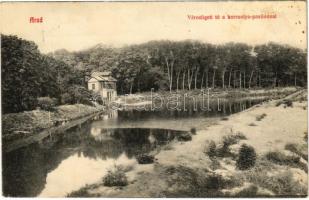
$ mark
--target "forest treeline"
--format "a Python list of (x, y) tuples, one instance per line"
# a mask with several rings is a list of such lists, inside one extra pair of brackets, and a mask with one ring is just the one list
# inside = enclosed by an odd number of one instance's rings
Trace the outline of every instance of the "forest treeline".
[(178, 42), (168, 41), (153, 41), (138, 45), (132, 45), (121, 48), (116, 48), (106, 47), (99, 45), (84, 51), (75, 52), (71, 53), (65, 50), (59, 50), (49, 54), (53, 57), (79, 69), (84, 71), (88, 76), (92, 70), (109, 70), (118, 81), (116, 86), (120, 94), (148, 91), (152, 88), (159, 90), (186, 90), (206, 88), (210, 87), (233, 88), (267, 87), (290, 86), (306, 86), (306, 51), (286, 45), (271, 43), (262, 45), (252, 46), (240, 43), (229, 43), (220, 45), (216, 45), (195, 41), (187, 40)]
[(40, 97), (46, 97), (55, 98), (58, 104), (86, 102), (92, 94), (86, 90), (86, 81), (92, 71), (111, 71), (113, 76), (117, 79), (117, 92), (121, 94), (149, 91), (153, 88), (157, 90), (189, 90), (207, 88), (241, 88), (264, 87), (293, 86), (306, 86), (307, 77), (306, 58), (307, 54), (305, 50), (289, 46), (272, 43), (254, 46), (240, 43), (230, 43), (218, 45), (189, 40), (181, 41), (152, 41), (137, 45), (131, 45), (119, 48), (108, 47), (100, 44), (83, 51), (72, 52), (62, 49), (45, 55), (39, 52), (37, 45), (33, 42), (24, 40), (14, 36), (1, 35), (2, 67), (2, 109), (4, 113), (30, 110), (36, 107)]
[(83, 87), (84, 83), (84, 76), (83, 72), (74, 68), (62, 61), (57, 60), (49, 56), (40, 53), (37, 45), (33, 42), (21, 39), (15, 36), (11, 36), (1, 35), (1, 70), (2, 112), (5, 113), (18, 112), (26, 110), (32, 110), (41, 104), (59, 104), (83, 102), (87, 101), (87, 97), (90, 95), (87, 89)]

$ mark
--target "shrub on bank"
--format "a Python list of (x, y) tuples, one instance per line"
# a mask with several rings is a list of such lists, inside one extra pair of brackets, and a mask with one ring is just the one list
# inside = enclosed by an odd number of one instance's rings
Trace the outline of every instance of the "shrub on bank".
[(300, 145), (293, 143), (287, 143), (285, 146), (285, 150), (286, 150), (290, 151), (303, 158), (303, 159), (308, 161), (308, 155), (307, 148), (305, 148), (305, 149), (300, 146)]
[(268, 115), (264, 113), (263, 114), (256, 116), (256, 121), (260, 121)]
[(238, 158), (236, 162), (236, 167), (241, 170), (246, 170), (251, 168), (254, 167), (256, 160), (256, 153), (253, 147), (249, 146), (245, 144), (243, 144), (240, 149), (239, 152)]
[(110, 187), (117, 186), (124, 186), (128, 185), (128, 181), (127, 177), (125, 173), (120, 167), (116, 167), (116, 169), (114, 171), (110, 170), (103, 178), (103, 185), (106, 186)]
[(275, 197), (277, 195), (284, 197), (300, 195), (306, 195), (307, 193), (307, 187), (294, 180), (291, 171), (286, 171), (280, 172), (273, 174), (267, 174), (268, 170), (264, 168), (265, 169), (256, 167), (251, 170), (247, 171), (248, 173), (246, 177), (248, 181), (249, 181), (263, 188), (265, 188), (274, 193)]
[(285, 154), (278, 151), (274, 151), (270, 152), (267, 152), (265, 156), (268, 160), (280, 165), (290, 165), (295, 163), (299, 163), (300, 157), (292, 155), (293, 156), (285, 155)]
[(73, 104), (73, 100), (74, 101), (72, 96), (68, 93), (65, 93), (61, 95), (61, 104)]
[(196, 128), (192, 127), (190, 130), (190, 131), (192, 135), (196, 135)]
[(210, 141), (210, 142), (207, 148), (205, 153), (210, 157), (208, 158), (212, 158), (211, 159), (215, 157), (217, 153), (216, 152), (216, 143), (214, 141)]
[(191, 141), (192, 139), (192, 137), (190, 133), (186, 132), (184, 133), (180, 133), (177, 138), (179, 142), (180, 141)]
[(54, 108), (57, 104), (57, 99), (48, 97), (40, 97), (37, 99), (38, 103), (37, 102), (38, 106), (39, 107), (43, 110), (50, 111), (54, 110)]
[(283, 99), (285, 100), (278, 101), (276, 104), (277, 107), (281, 105), (282, 103), (284, 106), (285, 107), (293, 107), (293, 101), (289, 99)]
[(283, 153), (276, 151), (272, 151), (274, 152), (269, 152), (265, 155), (266, 159), (273, 162), (274, 163), (280, 165), (286, 165), (292, 167), (298, 168), (303, 170), (306, 172), (308, 171), (307, 164), (304, 163), (300, 161), (300, 157), (299, 156), (291, 155), (286, 155)]
[(155, 158), (153, 157), (155, 156), (149, 155), (142, 154), (142, 155), (137, 156), (137, 160), (139, 164), (149, 164), (153, 163)]

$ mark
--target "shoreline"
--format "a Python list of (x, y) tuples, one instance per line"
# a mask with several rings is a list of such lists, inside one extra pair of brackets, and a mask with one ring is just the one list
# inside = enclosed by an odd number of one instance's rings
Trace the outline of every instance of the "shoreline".
[[(52, 134), (56, 134), (63, 131), (82, 123), (90, 119), (94, 116), (105, 111), (103, 106), (98, 107), (94, 107), (81, 104), (77, 104), (73, 105), (68, 105), (60, 106), (56, 107), (56, 111), (52, 112), (41, 110), (28, 111), (21, 113), (15, 113), (9, 114), (4, 117), (11, 118), (5, 120), (9, 121), (14, 118), (14, 116), (26, 115), (31, 122), (30, 123), (35, 125), (31, 127), (31, 131), (16, 131), (18, 135), (14, 134), (14, 132), (5, 134), (2, 135), (3, 151), (7, 153), (40, 140)], [(14, 124), (10, 129), (19, 129), (23, 128), (19, 123), (24, 123), (16, 120), (17, 124)], [(34, 115), (45, 116), (45, 121), (39, 121)], [(3, 132), (7, 131), (3, 126), (2, 131)], [(46, 117), (51, 118), (46, 120)], [(14, 136), (18, 138), (14, 139)], [(4, 122), (6, 121), (2, 119)]]

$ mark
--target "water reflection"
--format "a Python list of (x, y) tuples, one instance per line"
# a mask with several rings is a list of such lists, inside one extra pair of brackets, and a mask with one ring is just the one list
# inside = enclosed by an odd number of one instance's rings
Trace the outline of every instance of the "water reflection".
[(148, 153), (161, 145), (163, 145), (176, 138), (182, 131), (176, 131), (157, 129), (102, 129), (94, 127), (92, 123), (88, 122), (76, 127), (69, 129), (66, 133), (44, 139), (39, 143), (33, 144), (5, 155), (3, 166), (4, 184), (3, 183), (4, 195), (9, 196), (43, 196), (47, 197), (54, 196), (63, 196), (72, 191), (78, 189), (86, 184), (90, 184), (100, 180), (109, 168), (116, 164), (129, 165), (136, 165), (136, 155), (143, 153)]
[(103, 176), (107, 173), (107, 171), (117, 165), (133, 166), (137, 164), (136, 159), (129, 159), (123, 152), (118, 158), (114, 159), (113, 158), (99, 159), (95, 160), (88, 157), (86, 155), (76, 153), (61, 162), (57, 168), (49, 173), (48, 173), (45, 186), (39, 197), (61, 197), (66, 196), (69, 192), (77, 190), (87, 184), (95, 183), (101, 180)]
[[(86, 122), (70, 129), (63, 133), (46, 138), (39, 142), (3, 155), (3, 192), (5, 196), (22, 196), (26, 197), (39, 196), (62, 196), (87, 184), (90, 184), (100, 180), (108, 168), (115, 164), (132, 165), (136, 165), (136, 155), (153, 151), (175, 139), (182, 131), (169, 130), (176, 127), (178, 129), (184, 124), (191, 126), (199, 122), (204, 124), (210, 117), (227, 115), (244, 110), (262, 101), (243, 101), (239, 102), (227, 101), (222, 101), (218, 108), (218, 104), (212, 104), (211, 111), (205, 112), (200, 110), (194, 111), (193, 107), (188, 107), (186, 112), (176, 111), (172, 111), (164, 109), (152, 112), (132, 110), (122, 111), (113, 111), (107, 114), (97, 116), (91, 121)], [(168, 123), (171, 129), (159, 129)], [(146, 124), (155, 128), (139, 128)], [(201, 122), (200, 118), (207, 119)], [(113, 124), (112, 128), (107, 125)], [(123, 125), (129, 125), (124, 128)]]

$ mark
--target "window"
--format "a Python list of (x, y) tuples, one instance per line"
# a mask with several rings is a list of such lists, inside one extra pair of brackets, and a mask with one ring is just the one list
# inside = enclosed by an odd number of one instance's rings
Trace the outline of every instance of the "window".
[(95, 88), (95, 84), (92, 84), (92, 90), (96, 89)]

